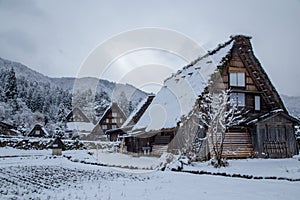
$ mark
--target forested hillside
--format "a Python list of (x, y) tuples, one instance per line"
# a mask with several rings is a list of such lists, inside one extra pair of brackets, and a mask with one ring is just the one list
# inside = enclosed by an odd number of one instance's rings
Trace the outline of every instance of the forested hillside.
[[(126, 114), (129, 114), (136, 106), (147, 94), (142, 91), (137, 89), (130, 85), (117, 84), (106, 80), (101, 80), (94, 78), (83, 78), (79, 79), (73, 78), (50, 78), (34, 71), (22, 64), (0, 58), (0, 80), (1, 84), (0, 91), (0, 120), (17, 126), (20, 131), (28, 132), (36, 122), (47, 126), (50, 131), (64, 126), (63, 122), (67, 114), (72, 108), (76, 106), (82, 109), (92, 122), (96, 122), (102, 115), (105, 110), (113, 100), (118, 102)], [(97, 81), (96, 88), (90, 88), (88, 83)], [(72, 87), (76, 81), (76, 88)]]

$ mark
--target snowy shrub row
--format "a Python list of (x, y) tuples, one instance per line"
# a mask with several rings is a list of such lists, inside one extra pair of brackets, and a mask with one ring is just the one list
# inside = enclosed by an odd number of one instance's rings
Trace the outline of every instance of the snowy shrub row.
[[(36, 139), (32, 140), (28, 139), (18, 139), (10, 138), (12, 139), (4, 138), (0, 138), (0, 147), (11, 147), (19, 149), (30, 150), (40, 150), (47, 149), (50, 147), (49, 146), (53, 140), (51, 139)], [(66, 140), (65, 142), (64, 140), (65, 150), (78, 150), (85, 149), (85, 147), (83, 143), (77, 140)]]

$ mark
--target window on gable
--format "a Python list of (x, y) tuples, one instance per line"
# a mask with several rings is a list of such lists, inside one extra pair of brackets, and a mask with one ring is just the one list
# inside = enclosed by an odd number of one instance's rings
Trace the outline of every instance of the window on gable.
[(116, 129), (118, 127), (116, 125), (112, 125), (112, 129)]
[(255, 99), (254, 105), (256, 106), (254, 106), (256, 111), (259, 111), (261, 109), (260, 100), (260, 96), (255, 96), (255, 97), (254, 101)]
[(102, 130), (107, 130), (107, 125), (102, 125)]
[(231, 93), (230, 96), (230, 104), (231, 106), (235, 105), (240, 107), (244, 107), (245, 105), (245, 93)]
[(120, 123), (123, 123), (123, 119), (121, 117), (119, 120)]
[(109, 119), (107, 117), (106, 122), (107, 123), (109, 123)]
[(230, 86), (246, 87), (245, 86), (245, 73), (243, 72), (230, 72), (229, 77), (230, 75)]
[(117, 119), (113, 118), (112, 121), (112, 123), (117, 123)]
[(117, 117), (117, 113), (115, 112), (113, 112), (112, 115), (112, 117)]

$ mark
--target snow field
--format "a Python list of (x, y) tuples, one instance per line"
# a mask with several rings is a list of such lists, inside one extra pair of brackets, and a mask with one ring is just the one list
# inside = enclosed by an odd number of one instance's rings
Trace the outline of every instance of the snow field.
[[(195, 199), (199, 200), (224, 199), (236, 200), (245, 199), (288, 199), (296, 199), (300, 194), (300, 182), (292, 182), (284, 180), (263, 180), (246, 179), (207, 175), (198, 175), (179, 172), (144, 170), (139, 173), (135, 170), (105, 167), (83, 164), (79, 161), (86, 160), (97, 162), (96, 158), (88, 154), (86, 150), (68, 151), (62, 152), (67, 156), (72, 156), (73, 159), (78, 159), (79, 162), (73, 162), (65, 157), (55, 157), (51, 156), (51, 151), (28, 150), (27, 151), (9, 148), (0, 148), (0, 199), (102, 199), (114, 199), (118, 200), (123, 199), (133, 200), (138, 199), (168, 199), (172, 200), (183, 199)], [(185, 166), (184, 169), (194, 170), (219, 171), (224, 171), (228, 173), (238, 173), (242, 174), (282, 176), (288, 177), (299, 178), (300, 168), (299, 156), (289, 159), (263, 159), (229, 160), (230, 165), (226, 168), (215, 169), (206, 162), (202, 163), (193, 163), (193, 166)], [(145, 167), (154, 163), (158, 163), (162, 160), (158, 158), (142, 157), (133, 157), (129, 155), (102, 152), (98, 158), (98, 162), (126, 165), (130, 164), (137, 167)], [(138, 159), (141, 159), (141, 164), (138, 163)]]

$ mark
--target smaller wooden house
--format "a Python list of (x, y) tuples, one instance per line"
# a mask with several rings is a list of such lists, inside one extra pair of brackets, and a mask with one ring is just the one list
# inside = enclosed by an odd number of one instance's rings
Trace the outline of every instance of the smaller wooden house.
[(105, 137), (105, 132), (112, 129), (112, 130), (120, 128), (123, 124), (127, 118), (125, 114), (121, 108), (119, 107), (117, 103), (113, 102), (104, 113), (103, 115), (97, 124), (92, 131), (90, 138), (94, 139), (98, 139), (103, 138), (104, 135)]
[(286, 158), (298, 154), (299, 150), (295, 141), (295, 133), (294, 128), (295, 124), (299, 124), (300, 122), (296, 119), (281, 110), (276, 110), (271, 112), (257, 117), (250, 120), (246, 123), (248, 125), (252, 138), (253, 149), (256, 157), (279, 158)]
[(36, 124), (33, 129), (29, 132), (28, 136), (31, 137), (45, 137), (49, 135), (47, 131), (42, 125), (38, 124)]
[(65, 146), (61, 139), (60, 138), (56, 138), (49, 146), (52, 150), (52, 155), (56, 155), (58, 156), (62, 155), (62, 151), (65, 150)]
[(0, 122), (0, 134), (11, 136), (16, 136), (20, 134), (18, 130), (17, 132), (17, 127), (11, 125), (3, 122)]

